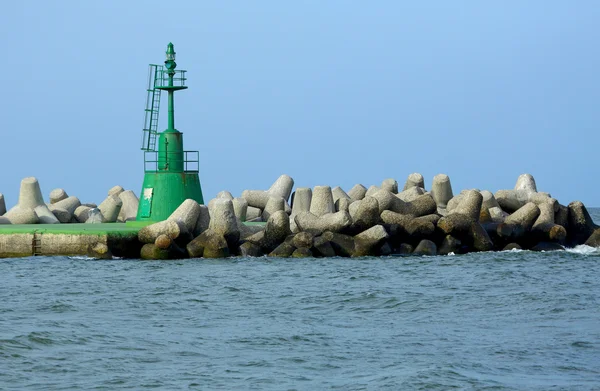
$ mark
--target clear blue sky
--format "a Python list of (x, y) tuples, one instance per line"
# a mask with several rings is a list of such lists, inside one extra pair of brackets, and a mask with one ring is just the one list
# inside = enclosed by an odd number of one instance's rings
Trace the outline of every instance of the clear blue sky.
[[(200, 150), (201, 178), (206, 201), (225, 188), (237, 196), (245, 188), (267, 188), (282, 172), (293, 176), (297, 186), (339, 185), (347, 190), (355, 184), (374, 185), (391, 176), (402, 185), (410, 172), (421, 172), (429, 189), (434, 174), (448, 173), (456, 193), (465, 188), (495, 190), (513, 187), (519, 173), (533, 173), (540, 191), (548, 191), (563, 204), (579, 199), (589, 206), (600, 206), (599, 147), (600, 99), (600, 1), (430, 1), (314, 1), (210, 1), (5, 1), (0, 18), (0, 40), (4, 63), (1, 101), (0, 192), (4, 193), (9, 207), (16, 203), (21, 178), (36, 175), (46, 196), (53, 188), (62, 187), (85, 202), (101, 202), (110, 187), (119, 184), (139, 194), (143, 177), (143, 156), (140, 147), (148, 63), (162, 63), (167, 42), (174, 42), (179, 68), (188, 70), (188, 90), (176, 94), (176, 127), (184, 133), (185, 149)], [(162, 112), (160, 129), (166, 127), (166, 111)]]

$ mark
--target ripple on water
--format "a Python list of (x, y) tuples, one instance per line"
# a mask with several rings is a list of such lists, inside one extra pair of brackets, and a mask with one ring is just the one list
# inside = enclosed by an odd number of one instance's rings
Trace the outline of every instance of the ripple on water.
[(531, 390), (564, 389), (593, 390), (600, 382), (597, 364), (600, 360), (600, 266), (597, 253), (584, 248), (573, 252), (535, 254), (529, 251), (457, 255), (453, 257), (290, 260), (242, 259), (224, 261), (140, 262), (133, 260), (93, 261), (62, 257), (0, 262), (3, 284), (0, 290), (0, 381), (6, 389), (264, 389), (268, 390), (361, 389), (448, 389)]

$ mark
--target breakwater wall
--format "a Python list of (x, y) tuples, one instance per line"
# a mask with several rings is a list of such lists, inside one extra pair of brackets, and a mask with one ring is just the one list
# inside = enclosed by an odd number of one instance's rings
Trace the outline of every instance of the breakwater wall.
[[(430, 189), (426, 191), (423, 175), (410, 174), (401, 190), (396, 179), (387, 179), (377, 186), (366, 187), (358, 184), (347, 192), (339, 187), (321, 186), (294, 189), (294, 179), (284, 174), (267, 190), (245, 190), (239, 198), (226, 191), (220, 193), (205, 206), (191, 200), (184, 201), (167, 220), (145, 226), (131, 227), (126, 224), (113, 224), (112, 231), (99, 229), (109, 221), (124, 222), (134, 220), (137, 210), (137, 196), (117, 186), (109, 191), (108, 196), (100, 205), (84, 204), (61, 189), (52, 190), (49, 204), (44, 203), (36, 178), (24, 178), (18, 204), (0, 216), (0, 224), (62, 224), (84, 227), (98, 224), (98, 232), (61, 233), (56, 237), (43, 235), (41, 254), (86, 255), (104, 257), (113, 255), (144, 259), (217, 258), (233, 256), (314, 257), (346, 256), (417, 255), (457, 254), (475, 251), (496, 251), (517, 248), (536, 250), (560, 250), (581, 244), (600, 247), (600, 231), (581, 202), (575, 201), (565, 206), (545, 192), (538, 192), (534, 177), (526, 173), (519, 177), (514, 188), (493, 193), (476, 189), (464, 190), (454, 195), (449, 176), (441, 174), (434, 177)], [(36, 252), (36, 236), (20, 236), (18, 240), (10, 240), (0, 231), (0, 256), (23, 256)], [(0, 197), (0, 208), (5, 207)], [(129, 227), (124, 232), (119, 226)]]

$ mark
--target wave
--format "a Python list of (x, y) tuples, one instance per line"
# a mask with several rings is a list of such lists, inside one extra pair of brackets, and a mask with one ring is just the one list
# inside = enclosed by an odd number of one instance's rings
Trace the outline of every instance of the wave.
[(600, 254), (600, 248), (593, 247), (586, 245), (577, 245), (576, 247), (572, 248), (566, 248), (565, 250), (568, 252), (577, 254), (588, 255), (593, 255)]

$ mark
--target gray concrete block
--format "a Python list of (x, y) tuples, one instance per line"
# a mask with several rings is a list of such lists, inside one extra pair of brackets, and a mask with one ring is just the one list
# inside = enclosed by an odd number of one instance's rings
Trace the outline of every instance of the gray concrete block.
[(278, 196), (282, 198), (287, 202), (290, 198), (294, 183), (294, 180), (289, 176), (284, 174), (279, 177), (272, 185), (267, 192), (272, 196)]
[(494, 244), (489, 236), (487, 232), (483, 227), (477, 220), (471, 223), (471, 228), (469, 234), (469, 241), (472, 247), (476, 251), (492, 251), (494, 248)]
[(453, 197), (447, 202), (446, 209), (447, 213), (452, 213), (458, 206), (463, 199), (464, 197), (464, 192), (461, 192), (461, 193)]
[(6, 208), (5, 198), (3, 194), (1, 192), (0, 195), (0, 216), (4, 215), (6, 212), (7, 211)]
[[(99, 224), (104, 222), (104, 218), (101, 212), (98, 208), (93, 208), (88, 211), (88, 219), (84, 222), (87, 224)], [(56, 212), (60, 209), (56, 209), (52, 211), (54, 212), (56, 216)], [(153, 242), (156, 238), (155, 238), (151, 241)], [(60, 216), (57, 216), (59, 219), (60, 220)]]
[(238, 222), (238, 226), (240, 233), (240, 241), (245, 240), (249, 237), (257, 233), (257, 232), (264, 231), (265, 227), (261, 225), (247, 225), (243, 223), (239, 222), (239, 219)]
[[(122, 202), (118, 195), (109, 195), (98, 207), (104, 219), (103, 222), (106, 223), (111, 223), (116, 222), (122, 206)], [(62, 201), (54, 205), (57, 205), (65, 201)]]
[(564, 227), (568, 230), (569, 211), (568, 207), (558, 203), (557, 207), (555, 211), (555, 223), (560, 225)]
[(353, 220), (355, 219), (356, 212), (357, 212), (362, 200), (357, 200), (359, 201), (353, 201), (349, 206), (348, 211), (350, 215)]
[(562, 226), (551, 222), (545, 222), (539, 223), (536, 221), (531, 231), (531, 241), (544, 242), (551, 242), (564, 243), (567, 237), (567, 233), (566, 229)]
[(414, 219), (414, 217), (409, 215), (402, 214), (392, 211), (388, 210), (384, 210), (380, 216), (382, 221), (387, 224), (396, 224), (405, 227), (408, 223)]
[(335, 203), (340, 199), (342, 198), (350, 200), (351, 199), (350, 197), (341, 187), (337, 186), (332, 189), (332, 194), (334, 203)]
[(546, 202), (537, 204), (540, 211), (540, 213), (532, 227), (534, 227), (543, 224), (554, 224), (554, 205), (555, 203), (551, 201)]
[(199, 214), (197, 221), (196, 226), (193, 232), (193, 236), (196, 237), (206, 230), (210, 224), (210, 215), (208, 207), (205, 205), (200, 205)]
[(259, 208), (248, 206), (247, 208), (246, 217), (246, 221), (256, 221), (257, 217), (261, 222), (262, 220), (262, 210)]
[(415, 217), (415, 219), (413, 220), (419, 221), (423, 221), (432, 223), (435, 227), (441, 218), (441, 216), (437, 214), (427, 214), (429, 215), (424, 215), (419, 217)]
[(336, 212), (343, 211), (349, 211), (349, 207), (351, 202), (351, 199), (343, 198), (339, 198), (335, 203), (335, 210)]
[(329, 240), (323, 236), (319, 236), (314, 239), (313, 254), (324, 257), (334, 257), (336, 254)]
[(167, 220), (180, 221), (184, 224), (188, 232), (193, 233), (197, 225), (198, 219), (200, 215), (201, 208), (197, 201), (190, 199), (186, 199), (181, 204), (168, 218)]
[(149, 244), (144, 244), (140, 251), (140, 258), (144, 260), (166, 260), (170, 259), (169, 249), (162, 249), (158, 247), (153, 243)]
[(352, 223), (351, 217), (348, 212), (343, 211), (341, 212), (330, 213), (318, 217), (310, 212), (301, 212), (295, 216), (295, 221), (298, 228), (301, 232), (304, 231), (309, 232), (315, 235), (320, 235), (327, 231), (335, 232), (339, 232), (349, 228)]
[(239, 246), (239, 248), (238, 252), (240, 256), (245, 257), (261, 257), (263, 254), (261, 248), (255, 244), (254, 244), (250, 242), (245, 242)]
[(67, 210), (72, 216), (77, 208), (77, 207), (81, 206), (81, 202), (78, 198), (73, 196), (70, 196), (49, 206), (50, 210), (58, 209), (59, 208)]
[(25, 208), (20, 206), (17, 206), (12, 208), (3, 216), (9, 219), (12, 224), (35, 224), (39, 223), (39, 219), (33, 209), (29, 208)]
[(428, 193), (420, 196), (410, 202), (402, 204), (402, 201), (399, 203), (396, 202), (395, 206), (392, 210), (402, 213), (409, 214), (416, 217), (424, 216), (436, 213), (437, 209), (436, 203), (432, 196)]
[(296, 215), (300, 212), (306, 211), (310, 211), (310, 207), (312, 198), (312, 189), (303, 187), (304, 188), (297, 188), (295, 192), (293, 204), (292, 209), (292, 215)]
[(398, 183), (395, 179), (391, 178), (390, 178), (383, 180), (381, 185), (381, 189), (385, 189), (394, 194), (398, 194)]
[(238, 220), (242, 222), (246, 221), (247, 217), (248, 205), (247, 201), (244, 198), (238, 197), (232, 200), (235, 215)]
[(518, 178), (514, 188), (514, 190), (523, 190), (529, 193), (533, 193), (537, 192), (537, 187), (535, 181), (535, 180), (532, 175), (528, 174), (521, 174)]
[(430, 240), (424, 239), (419, 242), (419, 243), (414, 250), (412, 254), (418, 256), (433, 256), (437, 255), (437, 247), (435, 243)]
[(44, 205), (40, 205), (35, 208), (34, 211), (35, 213), (38, 217), (40, 225), (41, 224), (58, 224), (60, 223), (58, 219), (56, 217), (45, 204)]
[(522, 226), (526, 232), (530, 231), (533, 225), (540, 214), (540, 210), (536, 204), (532, 203), (528, 203), (510, 215), (505, 219), (505, 224), (513, 224)]
[(122, 204), (117, 220), (119, 222), (134, 221), (136, 220), (139, 204), (139, 199), (136, 195), (132, 190), (127, 190), (120, 193), (118, 196), (122, 202)]
[(275, 249), (268, 254), (269, 257), (285, 258), (289, 258), (294, 252), (297, 249), (291, 243), (287, 242), (282, 242), (284, 243), (279, 244)]
[(348, 193), (352, 200), (357, 201), (362, 200), (365, 196), (367, 191), (366, 187), (361, 184), (356, 184)]
[(237, 243), (239, 239), (240, 235), (238, 224), (235, 214), (232, 201), (225, 199), (216, 199), (210, 212), (211, 218), (210, 217), (209, 229), (218, 234), (223, 235), (230, 247), (231, 248), (237, 248)]
[(383, 243), (389, 236), (383, 225), (376, 225), (354, 236), (355, 248), (353, 256), (379, 255), (378, 250)]
[(424, 189), (420, 187), (412, 187), (408, 189), (401, 192), (395, 195), (398, 197), (398, 198), (405, 202), (410, 202), (414, 200), (425, 193)]
[(11, 222), (7, 217), (1, 216), (0, 217), (0, 225), (12, 224), (11, 223)]
[(292, 243), (296, 248), (311, 248), (313, 245), (314, 239), (314, 235), (309, 232), (301, 232), (293, 236)]
[(329, 213), (334, 213), (335, 209), (332, 192), (330, 186), (314, 186), (310, 207), (310, 211), (313, 215), (318, 216), (322, 216)]
[(451, 235), (461, 239), (470, 232), (472, 223), (475, 221), (467, 215), (455, 213), (456, 214), (449, 214), (443, 217), (438, 221), (437, 226), (445, 235)]
[(54, 204), (67, 198), (68, 198), (68, 195), (64, 189), (58, 188), (57, 189), (53, 189), (50, 193), (50, 204)]
[(159, 235), (155, 241), (154, 245), (159, 248), (162, 249), (167, 249), (173, 244), (173, 240), (168, 235), (164, 234), (160, 235)]
[(50, 205), (50, 209), (54, 216), (58, 219), (60, 223), (71, 223), (73, 218), (73, 215), (67, 210), (63, 208), (54, 207), (54, 205)]
[(88, 220), (89, 216), (89, 212), (92, 208), (86, 205), (82, 205), (75, 209), (74, 216), (79, 223), (84, 223)]
[(482, 196), (482, 209), (489, 209), (495, 207), (500, 207), (499, 203), (497, 201), (494, 196), (490, 191), (485, 190), (480, 192)]
[(119, 185), (115, 185), (117, 186), (114, 186), (110, 189), (109, 190), (107, 195), (109, 196), (107, 197), (116, 196), (118, 197), (123, 191), (125, 191), (123, 187)]
[(441, 255), (457, 254), (461, 251), (462, 243), (460, 240), (450, 235), (446, 235), (438, 249), (438, 254)]
[(594, 223), (585, 206), (581, 201), (573, 201), (568, 206), (569, 214), (568, 231), (569, 239), (571, 245), (583, 244), (591, 235), (597, 227)]
[[(161, 235), (165, 235), (169, 236), (173, 240), (177, 239), (182, 233), (181, 229), (186, 227), (183, 225), (179, 225), (176, 221), (172, 220), (166, 220), (159, 222), (155, 223), (142, 228), (138, 233), (138, 240), (143, 243), (155, 243), (156, 239)], [(91, 215), (95, 214), (100, 211), (97, 209), (90, 211)]]
[(508, 213), (512, 213), (519, 209), (527, 203), (528, 196), (526, 196), (526, 199), (523, 199), (522, 192), (520, 193), (514, 190), (498, 190), (494, 195), (501, 208)]
[(366, 190), (365, 196), (372, 196), (380, 190), (381, 190), (381, 188), (377, 186), (373, 185)]
[[(291, 234), (289, 216), (283, 211), (277, 211), (272, 214), (266, 224), (263, 238), (260, 243), (261, 247), (266, 253), (270, 252)], [(307, 211), (302, 213), (308, 213)]]
[(408, 243), (401, 243), (397, 249), (396, 249), (395, 253), (401, 255), (407, 255), (412, 254), (414, 250), (414, 246)]
[(488, 212), (490, 216), (492, 222), (499, 223), (503, 223), (505, 219), (509, 214), (505, 212), (499, 207), (493, 207), (488, 209)]
[(468, 216), (475, 221), (479, 221), (483, 198), (482, 194), (478, 191), (473, 190), (469, 190), (460, 194), (463, 194), (458, 204), (455, 208), (450, 211), (450, 213), (458, 213), (463, 214)]
[(391, 210), (400, 213), (406, 213), (407, 209), (406, 203), (401, 200), (392, 193), (384, 189), (380, 189), (371, 196), (378, 201), (379, 209), (380, 213), (386, 210)]
[(263, 221), (267, 221), (271, 215), (275, 212), (280, 211), (285, 211), (285, 200), (280, 196), (270, 196), (270, 197), (262, 213), (262, 217)]
[(325, 240), (329, 241), (337, 256), (349, 257), (354, 254), (355, 247), (354, 238), (350, 236), (339, 233), (329, 232), (325, 232), (322, 236)]
[(296, 248), (291, 255), (291, 258), (309, 258), (313, 257), (313, 255), (312, 251), (308, 248)]
[(224, 190), (217, 194), (215, 198), (220, 199), (226, 199), (233, 200), (234, 198), (232, 194), (228, 191)]
[(530, 193), (527, 200), (528, 202), (532, 202), (536, 204), (537, 205), (548, 202), (552, 200), (555, 200), (552, 202), (557, 202), (556, 200), (551, 197), (549, 193), (542, 192), (539, 192), (535, 193)]
[(431, 194), (436, 202), (437, 206), (440, 208), (446, 208), (448, 203), (453, 197), (452, 186), (449, 177), (445, 174), (437, 174), (433, 179), (431, 190)]
[(424, 184), (424, 180), (423, 176), (419, 173), (411, 173), (408, 177), (406, 181), (404, 186), (403, 191), (407, 190), (412, 187), (418, 187), (425, 188)]
[(376, 198), (368, 196), (359, 201), (355, 203), (358, 205), (353, 215), (351, 214), (352, 219), (355, 227), (360, 230), (365, 230), (374, 226), (379, 222), (381, 213), (379, 208), (379, 204)]
[(264, 209), (271, 195), (267, 192), (262, 190), (243, 190), (241, 197), (245, 199), (250, 207), (256, 207), (254, 208)]
[[(221, 258), (228, 257), (230, 254), (229, 246), (227, 241), (223, 235), (210, 229), (207, 229), (189, 243), (186, 245), (186, 250), (190, 258), (198, 258), (202, 257), (207, 258)], [(225, 197), (224, 200), (228, 200)]]
[(596, 228), (590, 236), (586, 241), (585, 244), (592, 247), (600, 247), (600, 228)]
[(24, 210), (29, 208), (33, 213), (33, 209), (38, 206), (44, 204), (43, 198), (38, 180), (34, 177), (26, 177), (21, 182), (19, 198), (18, 202), (18, 206)]

